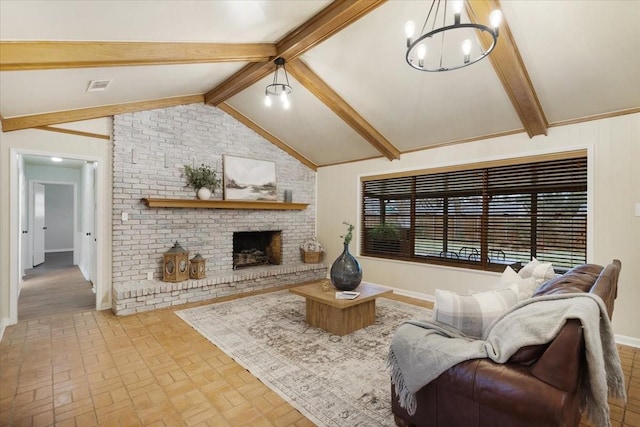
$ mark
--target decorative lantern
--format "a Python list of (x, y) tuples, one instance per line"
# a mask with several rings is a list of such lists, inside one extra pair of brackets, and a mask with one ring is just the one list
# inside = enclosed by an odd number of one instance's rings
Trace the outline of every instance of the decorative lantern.
[(163, 262), (164, 266), (163, 271), (163, 281), (172, 282), (180, 282), (189, 279), (189, 252), (182, 248), (177, 240), (170, 250), (163, 254)]
[(205, 269), (206, 259), (202, 257), (198, 252), (190, 261), (190, 268), (189, 277), (192, 279), (200, 279), (205, 278), (205, 274), (206, 268)]

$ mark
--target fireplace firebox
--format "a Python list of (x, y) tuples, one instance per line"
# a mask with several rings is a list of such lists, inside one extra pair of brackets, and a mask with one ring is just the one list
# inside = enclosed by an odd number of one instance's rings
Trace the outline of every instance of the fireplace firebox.
[(282, 251), (281, 230), (275, 231), (233, 232), (233, 269), (265, 265), (280, 265), (282, 262)]

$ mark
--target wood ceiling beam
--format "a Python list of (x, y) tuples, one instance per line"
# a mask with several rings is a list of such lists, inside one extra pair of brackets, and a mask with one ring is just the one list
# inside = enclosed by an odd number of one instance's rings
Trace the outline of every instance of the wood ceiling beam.
[(272, 72), (274, 68), (273, 64), (253, 63), (247, 65), (228, 79), (210, 91), (205, 94), (204, 98), (206, 104), (217, 106), (248, 87), (265, 77)]
[(386, 2), (386, 0), (334, 0), (333, 2), (309, 20), (290, 32), (277, 43), (277, 56), (283, 57), (287, 60), (292, 60), (301, 55), (307, 51), (358, 20)]
[(48, 113), (8, 118), (2, 118), (2, 131), (4, 132), (44, 126), (92, 119), (140, 111), (197, 103), (203, 103), (204, 99), (203, 95), (189, 95), (185, 96), (118, 104)]
[(301, 60), (298, 59), (288, 63), (288, 70), (298, 81), (359, 134), (381, 153), (390, 160), (400, 159), (400, 151), (372, 126), (354, 109), (345, 101)]
[(36, 129), (60, 133), (87, 137), (108, 140), (112, 139), (110, 135), (99, 134), (90, 132), (79, 131), (70, 129), (54, 127), (55, 126), (40, 126), (34, 129)]
[(276, 53), (276, 45), (271, 43), (237, 44), (161, 42), (117, 42), (89, 41), (70, 42), (48, 41), (0, 41), (0, 71), (101, 67), (201, 63), (242, 61), (257, 62), (268, 62)]
[(243, 124), (257, 133), (280, 149), (284, 151), (311, 169), (317, 172), (318, 165), (314, 163), (297, 151), (251, 120), (225, 102), (218, 105), (218, 107), (225, 112), (230, 115)]
[[(509, 97), (529, 137), (547, 134), (548, 123), (517, 46), (503, 14), (503, 20), (500, 26), (497, 45), (489, 57), (493, 67)], [(469, 2), (465, 2), (466, 11), (473, 23), (486, 23), (491, 12), (497, 9), (501, 9), (499, 0), (484, 0), (480, 1), (473, 1), (473, 13), (471, 13)], [(491, 44), (492, 38), (484, 32), (478, 32), (485, 49)], [(484, 18), (485, 22), (478, 22), (477, 16)]]
[[(335, 0), (316, 15), (286, 35), (277, 43), (274, 57), (281, 57), (290, 62), (307, 51), (384, 3), (387, 0)], [(273, 71), (274, 67), (272, 62), (258, 64), (254, 63), (246, 66), (217, 87), (208, 92), (205, 96), (205, 103), (212, 105), (218, 105), (266, 76)]]

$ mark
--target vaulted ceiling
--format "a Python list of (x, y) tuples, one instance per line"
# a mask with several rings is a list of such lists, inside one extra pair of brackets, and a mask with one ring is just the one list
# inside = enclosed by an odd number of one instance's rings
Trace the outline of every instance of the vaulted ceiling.
[[(378, 157), (394, 160), (407, 152), (524, 131), (531, 137), (546, 134), (548, 127), (640, 111), (640, 1), (522, 0), (471, 0), (474, 15), (483, 19), (492, 9), (501, 8), (504, 18), (496, 50), (487, 59), (460, 70), (441, 73), (418, 72), (406, 65), (403, 26), (408, 19), (423, 21), (430, 1), (342, 1), (311, 0), (299, 1), (25, 1), (1, 0), (0, 5), (0, 112), (3, 132), (103, 117), (125, 112), (199, 102), (219, 107), (314, 169), (321, 166)], [(263, 106), (264, 87), (272, 81), (274, 57), (284, 57), (292, 89), (290, 110)], [(106, 91), (90, 93), (86, 90), (90, 80), (113, 80)]]

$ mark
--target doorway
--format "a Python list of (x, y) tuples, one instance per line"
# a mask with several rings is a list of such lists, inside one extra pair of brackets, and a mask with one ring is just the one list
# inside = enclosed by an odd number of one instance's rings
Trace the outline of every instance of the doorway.
[[(68, 252), (72, 254), (74, 264), (78, 263), (77, 253), (79, 249), (76, 237), (76, 232), (78, 219), (77, 186), (76, 182), (65, 182), (34, 180), (30, 180), (30, 190), (28, 212), (31, 233), (30, 246), (31, 259), (25, 264), (35, 267), (45, 262), (45, 254), (60, 252)], [(27, 164), (26, 169), (28, 174), (31, 165)]]
[(21, 257), (26, 254), (26, 259), (19, 259), (20, 273), (17, 307), (17, 320), (24, 320), (64, 312), (97, 309), (97, 299), (95, 286), (97, 266), (94, 229), (96, 210), (95, 163), (82, 160), (55, 158), (33, 155), (19, 155), (23, 178), (28, 184), (18, 191), (29, 191), (18, 196), (21, 201), (19, 208), (19, 218), (28, 217), (28, 227), (21, 226), (23, 235), (27, 235), (27, 250), (20, 250)]

